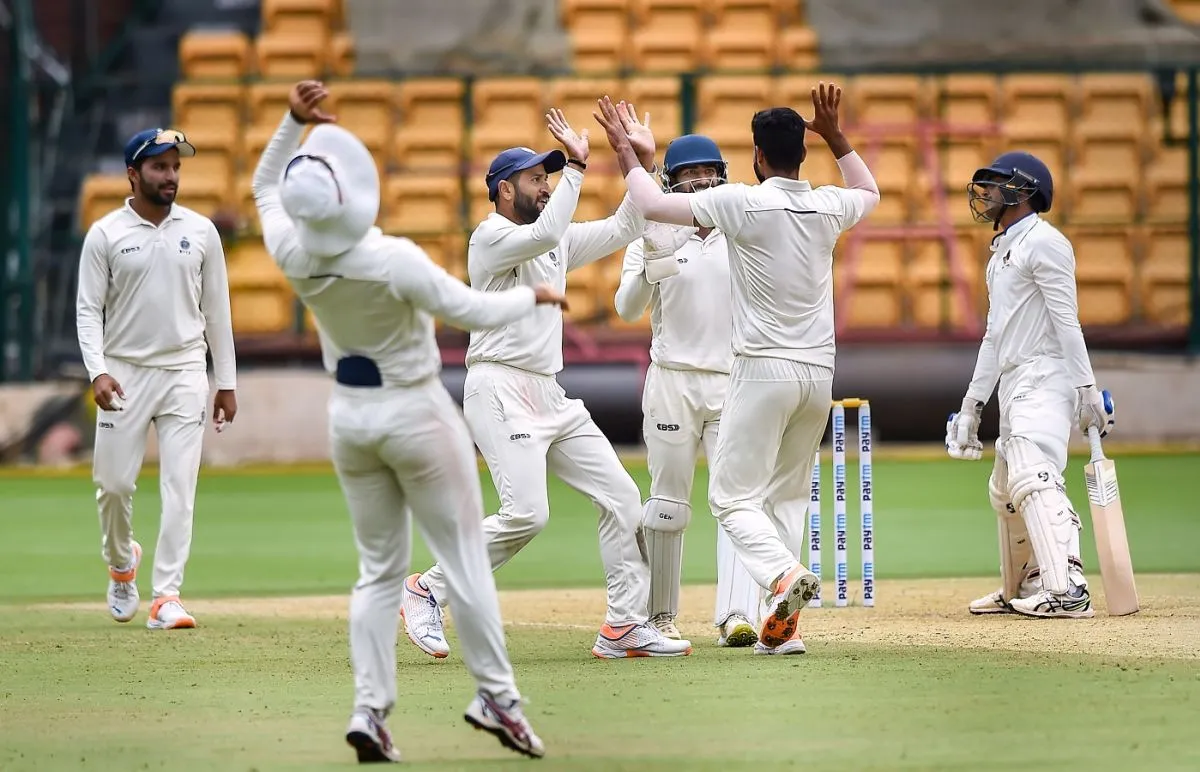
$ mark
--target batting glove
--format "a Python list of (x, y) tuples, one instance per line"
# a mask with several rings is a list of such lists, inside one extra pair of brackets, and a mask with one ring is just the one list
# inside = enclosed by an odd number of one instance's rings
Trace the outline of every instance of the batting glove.
[(1097, 390), (1094, 385), (1077, 388), (1078, 398), (1076, 412), (1076, 422), (1081, 432), (1086, 436), (1089, 428), (1094, 427), (1098, 429), (1101, 438), (1106, 437), (1115, 425), (1115, 406), (1110, 392)]
[(644, 271), (647, 282), (654, 284), (678, 274), (680, 270), (675, 254), (698, 229), (691, 227), (680, 227), (654, 222), (647, 222), (643, 237), (644, 259)]
[(945, 448), (951, 458), (966, 460), (979, 460), (982, 456), (982, 445), (978, 437), (978, 433), (983, 407), (983, 403), (968, 397), (963, 400), (960, 411), (949, 415), (946, 427)]

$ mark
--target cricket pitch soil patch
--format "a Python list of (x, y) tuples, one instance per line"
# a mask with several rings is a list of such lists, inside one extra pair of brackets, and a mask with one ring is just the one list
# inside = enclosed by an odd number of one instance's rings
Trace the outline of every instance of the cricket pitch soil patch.
[[(1127, 617), (1108, 617), (1099, 580), (1092, 583), (1097, 615), (1093, 620), (1047, 620), (1021, 619), (1006, 615), (973, 617), (965, 611), (968, 601), (995, 589), (995, 579), (892, 580), (879, 582), (876, 608), (806, 609), (801, 618), (805, 640), (888, 646), (921, 646), (1044, 652), (1077, 652), (1103, 656), (1200, 659), (1200, 574), (1180, 575), (1147, 575), (1138, 577), (1142, 611)], [(541, 627), (596, 630), (604, 618), (604, 592), (600, 589), (502, 591), (500, 597), (505, 624), (515, 627)], [(347, 617), (348, 596), (206, 599), (188, 600), (188, 607), (204, 625), (205, 618), (231, 616), (242, 618), (338, 619)], [(710, 645), (716, 637), (711, 618), (715, 594), (714, 586), (690, 585), (683, 588), (679, 628), (698, 645)], [(70, 608), (102, 610), (102, 603), (67, 604)]]

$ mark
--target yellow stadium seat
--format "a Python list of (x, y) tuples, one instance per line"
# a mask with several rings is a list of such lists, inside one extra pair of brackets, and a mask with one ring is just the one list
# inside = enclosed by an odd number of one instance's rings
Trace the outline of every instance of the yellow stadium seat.
[(233, 204), (232, 181), (229, 177), (189, 175), (185, 171), (181, 176), (178, 198), (180, 203), (206, 217), (212, 217), (219, 211), (229, 208)]
[(239, 244), (228, 257), (228, 270), (233, 328), (236, 335), (286, 332), (293, 328), (295, 320), (295, 299), (284, 277), (260, 241)]
[(1101, 227), (1097, 228), (1066, 228), (1063, 233), (1073, 242), (1076, 264), (1076, 277), (1081, 323), (1105, 325), (1125, 324), (1132, 319), (1133, 280), (1135, 259), (1134, 238), (1131, 232), (1123, 228)]
[(682, 117), (680, 105), (680, 84), (678, 78), (666, 77), (630, 77), (626, 83), (626, 91), (628, 98), (637, 108), (639, 115), (650, 112), (656, 137), (668, 137), (673, 138), (681, 133)]
[(252, 186), (252, 171), (246, 171), (236, 177), (234, 193), (234, 199), (239, 217), (241, 221), (241, 227), (251, 233), (261, 233), (261, 226), (256, 209)]
[(390, 81), (378, 80), (354, 79), (329, 84), (331, 99), (328, 109), (337, 116), (340, 123), (353, 128), (354, 132), (374, 154), (386, 157), (389, 153), (393, 132), (395, 105), (395, 88)]
[(1186, 324), (1190, 318), (1189, 311), (1189, 243), (1186, 231), (1154, 229), (1148, 235), (1145, 258), (1140, 267), (1141, 306), (1148, 321), (1158, 324), (1169, 325)]
[(775, 65), (779, 58), (778, 42), (780, 26), (779, 0), (709, 0), (714, 22), (706, 37), (706, 59), (710, 67), (718, 69), (766, 69)]
[(1069, 180), (1070, 196), (1070, 221), (1081, 223), (1131, 223), (1140, 213), (1140, 196), (1137, 186), (1137, 180), (1131, 180), (1103, 171), (1094, 171), (1085, 169), (1074, 172)]
[(541, 146), (551, 140), (545, 125), (543, 97), (543, 84), (539, 79), (528, 77), (480, 79), (474, 83), (473, 97), (475, 122), (472, 128), (471, 144), (473, 161), (486, 167), (494, 156), (505, 149), (516, 146)]
[(820, 66), (820, 53), (816, 31), (810, 26), (790, 26), (783, 29), (779, 34), (778, 47), (778, 64), (784, 68), (799, 70), (814, 70)]
[(80, 195), (80, 229), (85, 232), (93, 223), (114, 210), (123, 207), (127, 198), (132, 195), (130, 184), (127, 175), (117, 174), (108, 175), (92, 174), (86, 177), (82, 185)]
[(1069, 121), (1074, 105), (1074, 79), (1064, 75), (1012, 75), (1001, 78), (1002, 99), (1001, 114), (1006, 134), (1012, 131), (1026, 131), (1047, 138), (1063, 138), (1068, 134)]
[(1001, 151), (994, 137), (967, 137), (947, 137), (940, 142), (939, 159), (941, 164), (942, 180), (947, 190), (955, 190), (964, 195), (966, 188), (976, 170), (988, 166)]
[(618, 199), (623, 195), (625, 188), (623, 180), (617, 174), (592, 173), (590, 166), (580, 193), (579, 202), (576, 208), (573, 220), (578, 222), (605, 219), (615, 212), (614, 197)]
[(326, 35), (333, 26), (333, 21), (337, 0), (261, 0), (261, 12), (265, 30), (271, 33), (320, 37)]
[(400, 124), (393, 140), (395, 159), (402, 168), (445, 171), (458, 169), (462, 161), (463, 133), (463, 84), (459, 79), (443, 78), (405, 80), (397, 90), (400, 113)]
[(1156, 159), (1147, 171), (1145, 181), (1147, 219), (1152, 222), (1181, 223), (1186, 222), (1188, 214), (1187, 191), (1187, 148), (1181, 147), (1158, 147)]
[(937, 107), (933, 113), (952, 126), (988, 126), (996, 121), (999, 102), (999, 83), (997, 77), (990, 75), (966, 74), (955, 74), (939, 79), (938, 86)]
[[(854, 246), (844, 241), (834, 260), (835, 297), (846, 298), (837, 308), (848, 311), (848, 318), (838, 321), (851, 328), (874, 328), (893, 327), (900, 324), (902, 316), (901, 278), (904, 259), (904, 245), (902, 241), (869, 239), (860, 241)], [(857, 255), (850, 254), (852, 249), (857, 249)]]
[(293, 82), (255, 82), (247, 88), (246, 107), (248, 118), (244, 128), (246, 165), (252, 170), (266, 145), (289, 109), (289, 96)]
[[(905, 280), (911, 294), (913, 320), (919, 327), (932, 329), (959, 328), (973, 317), (982, 318), (986, 315), (986, 306), (975, 307), (975, 303), (980, 300), (979, 286), (982, 282), (981, 264), (974, 254), (975, 244), (971, 230), (958, 230), (951, 245), (944, 239), (933, 237), (921, 237), (912, 239), (909, 245), (909, 259)], [(952, 245), (954, 250), (953, 257), (950, 252)], [(965, 281), (965, 288), (959, 281)]]
[(625, 52), (628, 48), (629, 31), (628, 22), (629, 14), (627, 0), (566, 0), (562, 4), (564, 22), (569, 30), (574, 53), (574, 68), (576, 72), (617, 72), (624, 66)]
[(460, 192), (460, 180), (454, 176), (417, 176), (409, 174), (389, 176), (384, 187), (385, 230), (393, 234), (410, 236), (415, 233), (446, 233), (461, 227), (459, 212)]
[(841, 172), (833, 155), (822, 140), (810, 134), (806, 134), (806, 156), (801, 166), (800, 173), (802, 179), (807, 179), (814, 188), (823, 185), (844, 185)]
[(1076, 133), (1073, 137), (1073, 156), (1072, 173), (1081, 170), (1099, 174), (1127, 179), (1136, 185), (1140, 184), (1146, 150), (1143, 137), (1086, 138)]
[(317, 78), (325, 72), (328, 51), (327, 36), (294, 35), (283, 33), (278, 34), (267, 32), (259, 35), (256, 41), (256, 49), (259, 75), (264, 78), (287, 79)]
[(1076, 131), (1081, 137), (1138, 138), (1144, 136), (1152, 98), (1152, 80), (1148, 74), (1139, 75), (1106, 73), (1081, 75), (1079, 81), (1079, 97), (1080, 112), (1076, 125)]
[(1200, 24), (1200, 0), (1171, 0), (1170, 4), (1171, 8), (1180, 19), (1191, 24)]
[(697, 94), (698, 118), (696, 132), (711, 137), (720, 147), (729, 167), (728, 172), (730, 181), (753, 183), (753, 139), (750, 127), (754, 113), (772, 105), (773, 84), (767, 76), (708, 76), (699, 81)]
[[(1027, 124), (1004, 124), (1001, 142), (997, 149), (1001, 151), (1023, 151), (1031, 153), (1043, 161), (1049, 169), (1057, 187), (1065, 187), (1065, 178), (1068, 170), (1067, 159), (1067, 145), (1064, 139), (1055, 136), (1053, 132), (1043, 132), (1036, 123)], [(1056, 206), (1058, 197), (1056, 189)]]
[(241, 132), (245, 91), (243, 86), (236, 84), (215, 84), (183, 82), (175, 85), (173, 92), (173, 125), (189, 136), (201, 129), (209, 136), (219, 136), (232, 144)]
[(334, 34), (330, 40), (329, 67), (332, 73), (338, 77), (347, 78), (351, 77), (354, 73), (356, 61), (356, 50), (353, 37), (349, 32), (342, 31)]
[(703, 53), (698, 35), (676, 33), (669, 28), (640, 28), (632, 34), (631, 49), (631, 65), (640, 72), (650, 74), (677, 73), (695, 70), (701, 65)]
[(211, 129), (202, 128), (187, 133), (188, 138), (197, 151), (195, 157), (181, 159), (180, 182), (180, 197), (186, 206), (193, 190), (199, 183), (200, 189), (218, 191), (223, 202), (234, 202), (233, 187), (234, 177), (241, 144), (239, 136), (232, 144), (221, 132), (213, 133)]
[(468, 179), (468, 193), (469, 197), (468, 212), (468, 229), (472, 230), (489, 215), (495, 211), (495, 204), (487, 199), (487, 190), (484, 180), (484, 169)]
[(854, 125), (861, 126), (884, 124), (912, 125), (929, 112), (929, 86), (922, 77), (904, 75), (857, 76), (843, 94), (843, 99), (851, 102)]
[[(569, 123), (577, 132), (587, 128), (591, 134), (590, 155), (588, 162), (588, 180), (596, 173), (615, 173), (617, 168), (615, 156), (603, 135), (603, 131), (593, 117), (597, 99), (606, 94), (619, 99), (625, 89), (617, 79), (566, 78), (549, 82), (547, 106), (560, 109)], [(544, 142), (555, 142), (546, 132)]]
[[(848, 84), (848, 77), (841, 73), (819, 73), (799, 75), (784, 75), (776, 79), (774, 95), (772, 101), (774, 105), (785, 105), (797, 110), (802, 115), (811, 115), (812, 111), (811, 90), (821, 82), (833, 83), (846, 88)], [(842, 109), (844, 113), (847, 105), (847, 98), (844, 93)], [(848, 121), (843, 114), (843, 124)]]
[(567, 274), (567, 283), (566, 294), (570, 307), (565, 315), (567, 320), (576, 323), (589, 323), (597, 321), (604, 315), (604, 306), (601, 301), (599, 295), (602, 284), (601, 269), (597, 262), (576, 269)]
[(636, 25), (645, 28), (657, 28), (661, 30), (675, 30), (677, 34), (682, 35), (688, 32), (698, 32), (705, 21), (707, 0), (631, 0), (630, 5)]
[(233, 31), (205, 31), (187, 31), (180, 40), (179, 51), (182, 75), (188, 80), (214, 79), (236, 80), (245, 76), (250, 69), (252, 52), (250, 40), (244, 33)]
[(461, 234), (447, 234), (417, 233), (412, 235), (406, 234), (400, 234), (409, 238), (426, 253), (433, 262), (460, 281), (467, 282), (465, 243)]

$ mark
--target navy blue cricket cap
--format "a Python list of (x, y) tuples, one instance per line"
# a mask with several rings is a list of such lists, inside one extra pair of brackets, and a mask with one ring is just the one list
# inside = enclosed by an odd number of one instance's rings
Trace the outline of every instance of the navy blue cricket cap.
[(498, 183), (518, 172), (526, 170), (538, 165), (543, 165), (547, 173), (556, 173), (566, 166), (567, 159), (562, 150), (554, 150), (539, 154), (526, 147), (513, 147), (502, 152), (492, 161), (485, 179), (488, 187), (489, 201), (495, 201), (498, 194)]
[(181, 157), (191, 157), (196, 155), (196, 149), (186, 138), (183, 132), (173, 129), (154, 128), (145, 130), (136, 134), (126, 143), (124, 151), (125, 162), (127, 166), (133, 166), (137, 161), (158, 155), (173, 149), (177, 149)]

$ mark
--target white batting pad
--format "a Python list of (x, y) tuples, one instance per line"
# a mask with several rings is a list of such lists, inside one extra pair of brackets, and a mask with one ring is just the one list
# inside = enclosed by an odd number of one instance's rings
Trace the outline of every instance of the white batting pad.
[(1013, 503), (1023, 517), (1035, 557), (1040, 568), (1043, 588), (1055, 594), (1065, 593), (1069, 588), (1068, 559), (1072, 542), (1077, 543), (1078, 520), (1065, 493), (1063, 482), (1054, 465), (1048, 461), (1038, 446), (1024, 437), (1010, 437), (1004, 444), (1004, 453), (1009, 467), (1010, 489)]
[(691, 519), (691, 508), (687, 503), (659, 498), (651, 498), (646, 501), (643, 513), (644, 538), (646, 543), (650, 566), (650, 590), (649, 613), (651, 617), (660, 614), (669, 614), (673, 617), (678, 615), (684, 531)]

